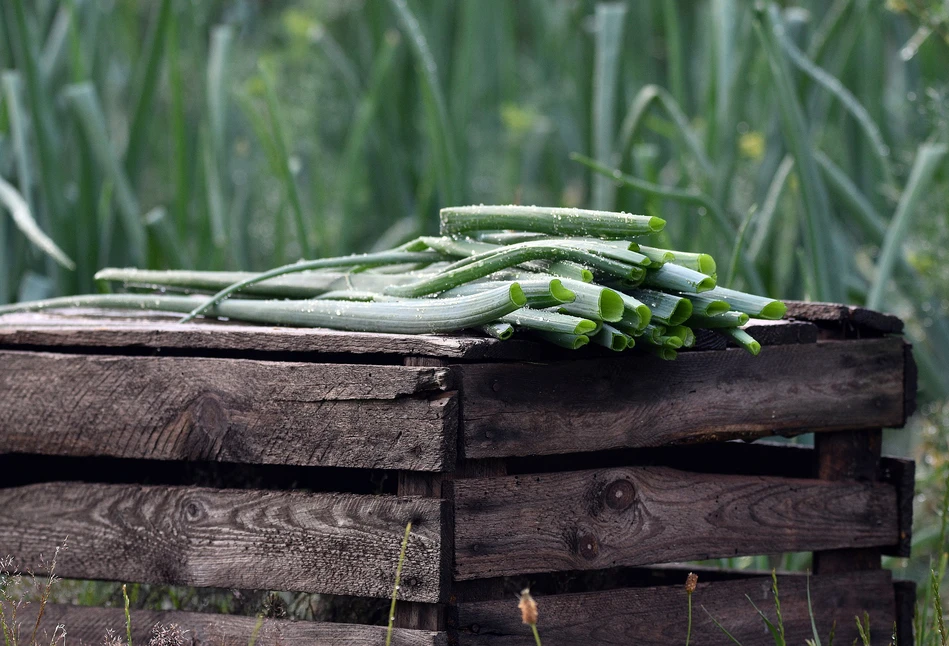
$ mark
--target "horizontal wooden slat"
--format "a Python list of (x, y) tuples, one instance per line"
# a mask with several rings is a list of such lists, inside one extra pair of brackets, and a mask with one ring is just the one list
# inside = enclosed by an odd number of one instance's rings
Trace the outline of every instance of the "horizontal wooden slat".
[[(761, 346), (813, 343), (818, 341), (818, 328), (812, 323), (806, 321), (788, 320), (773, 320), (752, 319), (742, 328), (755, 338)], [(713, 330), (703, 329), (695, 329), (696, 337), (695, 350), (722, 350), (735, 343), (729, 341), (721, 334)]]
[[(319, 354), (337, 357), (347, 354), (384, 356), (393, 355), (393, 363), (401, 356), (428, 356), (470, 361), (499, 360), (543, 360), (568, 358), (609, 356), (609, 351), (590, 345), (578, 352), (563, 350), (550, 345), (518, 338), (504, 342), (472, 333), (445, 335), (407, 335), (348, 332), (316, 328), (287, 328), (208, 320), (182, 325), (177, 324), (178, 316), (154, 312), (137, 312), (82, 309), (0, 315), (0, 346), (40, 348), (90, 348), (122, 350), (169, 349), (197, 356), (210, 353), (241, 351)], [(812, 324), (802, 321), (766, 321), (754, 320), (745, 327), (764, 345), (812, 342), (817, 330)], [(726, 340), (719, 335), (710, 332), (700, 335), (700, 349), (724, 349)]]
[(132, 312), (100, 310), (58, 310), (46, 312), (0, 315), (0, 346), (58, 347), (179, 349), (197, 355), (210, 351), (256, 351), (263, 352), (374, 355), (395, 355), (394, 359), (406, 355), (432, 356), (475, 360), (534, 356), (540, 344), (524, 342), (506, 343), (485, 336), (463, 335), (414, 335), (349, 332), (317, 328), (290, 328), (204, 320), (187, 324), (177, 324), (179, 316), (150, 312), (139, 314)]
[(803, 479), (692, 473), (664, 467), (629, 467), (610, 469), (472, 479), (455, 481), (456, 511), (456, 578), (463, 580), (537, 572), (598, 569), (711, 558), (852, 547), (895, 545), (899, 538), (896, 489), (881, 483), (835, 482)]
[(886, 334), (897, 334), (903, 331), (904, 324), (898, 317), (873, 310), (857, 306), (830, 303), (795, 301), (787, 301), (787, 316), (791, 318), (840, 327), (840, 331), (847, 334), (869, 333)]
[(23, 564), (35, 564), (68, 536), (68, 549), (60, 554), (56, 572), (63, 577), (230, 588), (287, 590), (381, 597), (390, 597), (404, 528), (411, 519), (413, 526), (403, 572), (402, 593), (407, 600), (438, 602), (446, 593), (441, 569), (446, 502), (431, 499), (247, 490), (57, 482), (0, 489), (0, 554), (13, 554)]
[(311, 363), (183, 357), (142, 357), (78, 355), (0, 350), (0, 451), (75, 456), (105, 455), (114, 457), (171, 460), (206, 460), (244, 463), (358, 467), (436, 471), (453, 469), (456, 448), (457, 412), (454, 395), (441, 392), (450, 385), (450, 374), (445, 368)]
[[(539, 611), (538, 628), (545, 646), (574, 646), (581, 644), (604, 646), (666, 646), (685, 643), (687, 627), (687, 601), (684, 587), (679, 585), (538, 597)], [(889, 571), (875, 571), (844, 575), (811, 577), (809, 585), (816, 626), (825, 644), (832, 627), (836, 624), (835, 644), (849, 644), (858, 637), (854, 618), (869, 613), (873, 643), (888, 643), (895, 617), (894, 594)], [(772, 620), (776, 621), (769, 577), (741, 580), (700, 583), (693, 597), (693, 622), (691, 642), (705, 646), (724, 646), (734, 644), (711, 621), (709, 614), (717, 620), (744, 646), (773, 646), (775, 642), (745, 594)], [(460, 644), (464, 646), (521, 646), (532, 643), (530, 629), (521, 623), (515, 600), (500, 600), (459, 605)], [(778, 586), (787, 644), (801, 644), (812, 637), (805, 577), (779, 577)]]
[[(261, 622), (252, 617), (173, 611), (140, 611), (131, 611), (132, 639), (134, 644), (145, 646), (155, 633), (154, 629), (169, 628), (175, 624), (185, 635), (185, 643), (209, 646), (246, 646), (253, 641), (260, 645), (303, 646), (379, 646), (385, 642), (386, 628), (377, 626), (266, 619)], [(45, 610), (41, 628), (50, 635), (57, 624), (64, 625), (68, 634), (67, 643), (92, 645), (105, 643), (103, 639), (109, 629), (125, 643), (126, 627), (124, 610), (117, 608), (104, 608), (49, 604)], [(447, 646), (447, 634), (428, 631), (397, 629), (393, 631), (392, 646)], [(35, 617), (35, 609), (27, 607), (23, 625), (32, 628)]]
[(767, 435), (791, 432), (902, 426), (905, 421), (903, 341), (899, 337), (767, 347), (755, 358), (740, 350), (682, 353), (676, 361), (666, 363), (653, 357), (625, 356), (609, 360), (511, 364), (489, 363), (457, 366), (464, 395), (463, 420), (465, 457), (472, 458), (502, 457), (581, 452)]

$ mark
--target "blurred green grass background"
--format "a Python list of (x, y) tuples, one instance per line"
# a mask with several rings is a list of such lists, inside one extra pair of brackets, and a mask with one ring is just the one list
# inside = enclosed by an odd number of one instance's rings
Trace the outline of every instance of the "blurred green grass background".
[[(916, 434), (892, 434), (889, 448), (921, 458), (921, 553), (939, 553), (940, 499), (949, 468), (949, 211), (949, 20), (942, 0), (804, 0), (775, 4), (727, 0), (597, 2), (593, 0), (216, 0), (4, 0), (0, 5), (0, 212), (0, 303), (97, 290), (91, 276), (102, 266), (262, 269), (304, 257), (387, 248), (436, 227), (439, 206), (484, 202), (593, 207), (662, 215), (675, 248), (707, 251), (719, 259), (722, 283), (783, 297), (867, 304), (906, 317), (923, 380)], [(570, 157), (577, 152), (623, 174), (622, 180), (594, 173)]]

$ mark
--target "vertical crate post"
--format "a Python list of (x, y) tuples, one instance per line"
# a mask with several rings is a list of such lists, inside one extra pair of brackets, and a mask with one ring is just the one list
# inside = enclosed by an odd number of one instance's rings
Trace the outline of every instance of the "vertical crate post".
[[(875, 429), (867, 431), (847, 431), (815, 434), (815, 453), (818, 478), (823, 480), (872, 482), (878, 480), (882, 445), (882, 429)], [(815, 574), (827, 574), (879, 569), (881, 565), (881, 548), (846, 548), (815, 552), (813, 556), (813, 567)]]

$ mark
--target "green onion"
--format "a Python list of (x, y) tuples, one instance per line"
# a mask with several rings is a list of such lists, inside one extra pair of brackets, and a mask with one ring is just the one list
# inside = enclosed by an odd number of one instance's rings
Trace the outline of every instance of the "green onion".
[(652, 312), (649, 307), (634, 297), (623, 292), (616, 292), (619, 293), (624, 302), (625, 308), (624, 318), (631, 323), (638, 321), (637, 325), (640, 330), (644, 327), (649, 324), (652, 318)]
[(629, 294), (645, 304), (651, 311), (653, 320), (670, 325), (678, 325), (685, 322), (693, 313), (694, 309), (691, 301), (685, 297), (647, 289), (641, 288), (629, 290)]
[[(518, 280), (527, 300), (527, 305), (536, 308), (544, 308), (572, 302), (576, 299), (576, 293), (565, 287), (560, 279), (549, 279), (536, 278), (525, 280)], [(488, 281), (467, 283), (441, 293), (439, 297), (451, 297), (468, 295), (483, 292), (505, 284), (504, 281)]]
[(531, 260), (548, 259), (572, 260), (584, 263), (622, 278), (630, 278), (643, 269), (600, 256), (584, 250), (558, 243), (542, 241), (514, 244), (500, 249), (464, 259), (433, 275), (425, 277), (416, 282), (405, 285), (393, 286), (384, 291), (390, 295), (412, 297), (422, 296), (447, 290), (467, 282), (481, 278), (490, 274)]
[(657, 324), (649, 324), (643, 328), (640, 336), (643, 341), (649, 343), (656, 345), (662, 345), (662, 339), (666, 334), (667, 327)]
[[(263, 323), (312, 327), (323, 327), (356, 331), (415, 334), (449, 332), (490, 323), (524, 306), (527, 300), (517, 282), (481, 293), (449, 299), (418, 299), (406, 301), (370, 302), (303, 300), (254, 300), (232, 299), (223, 301), (209, 310), (209, 315)], [(183, 296), (149, 296), (126, 294), (106, 294), (52, 299), (0, 307), (0, 314), (47, 309), (83, 307), (159, 310), (174, 312), (189, 312), (200, 299)]]
[(683, 347), (683, 341), (680, 337), (671, 335), (664, 335), (660, 337), (660, 344), (664, 347), (671, 348), (677, 350)]
[(648, 345), (643, 348), (648, 352), (656, 356), (663, 360), (675, 360), (678, 353), (674, 349), (663, 346)]
[(555, 332), (535, 331), (535, 334), (546, 341), (571, 350), (575, 350), (588, 344), (591, 339), (585, 335), (575, 335)]
[[(287, 298), (310, 298), (332, 291), (349, 289), (376, 292), (380, 292), (389, 285), (415, 281), (420, 276), (411, 273), (385, 274), (319, 271), (306, 271), (275, 277), (262, 282), (250, 282), (240, 290), (248, 294)], [(121, 282), (126, 285), (155, 288), (175, 288), (195, 292), (215, 292), (242, 281), (255, 278), (260, 274), (251, 272), (122, 269), (106, 268), (94, 275), (97, 280)]]
[(533, 240), (545, 239), (549, 237), (547, 234), (530, 232), (516, 231), (483, 231), (478, 233), (477, 238), (482, 241), (494, 244), (506, 245)]
[(645, 255), (654, 263), (658, 265), (676, 261), (677, 257), (675, 253), (669, 250), (662, 249), (640, 245), (638, 249), (639, 252)]
[(635, 343), (633, 339), (618, 329), (607, 324), (603, 324), (599, 332), (589, 338), (592, 342), (615, 351), (622, 351), (627, 349)]
[(514, 332), (514, 327), (508, 323), (498, 322), (494, 322), (479, 327), (479, 329), (487, 335), (502, 341), (507, 340), (513, 336)]
[(749, 316), (745, 313), (734, 311), (730, 311), (725, 313), (712, 316), (707, 316), (699, 314), (695, 314), (688, 320), (687, 326), (710, 329), (729, 328), (739, 327), (748, 322)]
[(594, 273), (584, 265), (570, 261), (548, 261), (538, 260), (522, 265), (528, 269), (533, 270), (575, 280), (586, 283), (591, 283), (594, 279)]
[(656, 270), (648, 270), (643, 283), (650, 287), (690, 293), (699, 293), (713, 289), (716, 285), (715, 279), (699, 272), (673, 263), (666, 263)]
[(717, 288), (712, 290), (698, 294), (682, 294), (682, 296), (691, 302), (695, 313), (712, 316), (733, 310), (728, 301), (722, 299), (716, 292)]
[(786, 312), (787, 308), (783, 302), (776, 300), (722, 287), (718, 287), (700, 295), (704, 297), (713, 297), (727, 302), (731, 309), (747, 314), (752, 317), (770, 320), (777, 320), (782, 318)]
[(715, 276), (717, 268), (714, 258), (711, 255), (703, 253), (696, 253), (673, 251), (675, 258), (674, 262), (679, 265), (709, 276)]
[(441, 224), (440, 232), (445, 235), (481, 230), (510, 229), (560, 235), (574, 235), (621, 239), (631, 236), (656, 233), (664, 229), (665, 221), (657, 217), (568, 208), (547, 208), (509, 205), (505, 206), (472, 206), (443, 208), (440, 213)]
[(551, 311), (532, 310), (526, 307), (498, 319), (502, 321), (523, 328), (576, 335), (591, 333), (597, 330), (598, 324), (594, 321), (587, 319)]
[(682, 340), (682, 348), (690, 348), (694, 346), (696, 339), (694, 332), (690, 327), (683, 325), (676, 325), (667, 328), (667, 334), (678, 337)]
[(563, 279), (564, 287), (575, 293), (576, 297), (573, 301), (562, 304), (558, 309), (562, 312), (609, 322), (615, 322), (623, 318), (626, 307), (622, 294), (611, 289), (568, 279)]
[(715, 330), (746, 350), (754, 356), (758, 355), (761, 349), (760, 343), (753, 338), (750, 334), (739, 328), (723, 328)]

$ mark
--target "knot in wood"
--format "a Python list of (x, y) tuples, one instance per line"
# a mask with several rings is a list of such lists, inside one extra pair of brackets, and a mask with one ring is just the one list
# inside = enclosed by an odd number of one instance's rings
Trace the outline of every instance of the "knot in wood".
[(595, 535), (588, 533), (580, 536), (579, 538), (578, 549), (581, 556), (588, 560), (592, 560), (596, 558), (599, 552), (599, 548), (598, 541)]
[(205, 514), (203, 506), (198, 501), (191, 499), (184, 502), (183, 509), (185, 520), (189, 522), (196, 522), (204, 518)]
[(604, 491), (605, 503), (608, 507), (614, 510), (621, 511), (629, 508), (633, 503), (635, 499), (635, 488), (632, 483), (624, 479), (620, 479), (609, 484)]

